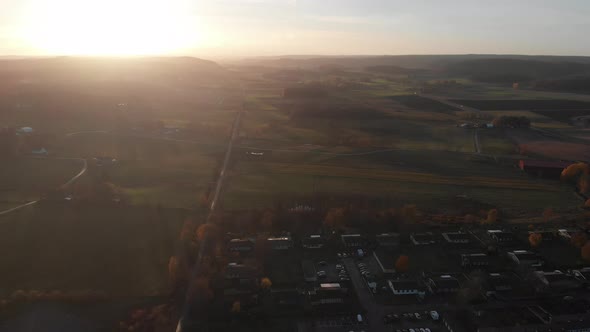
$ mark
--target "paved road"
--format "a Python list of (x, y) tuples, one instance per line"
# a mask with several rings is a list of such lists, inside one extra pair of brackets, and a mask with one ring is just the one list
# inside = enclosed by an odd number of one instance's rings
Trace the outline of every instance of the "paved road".
[(235, 118), (230, 139), (224, 160), (217, 183), (214, 194), (211, 200), (210, 210), (213, 211), (215, 210), (225, 178), (227, 169), (233, 148), (233, 144), (238, 137), (242, 114), (242, 111), (239, 111)]
[[(232, 130), (224, 160), (217, 182), (214, 194), (211, 199), (210, 212), (206, 222), (209, 223), (217, 205), (226, 175), (234, 143), (238, 137), (243, 110), (243, 109), (238, 111), (233, 124)], [(202, 264), (204, 248), (207, 248), (207, 239), (204, 239), (201, 243), (196, 261), (191, 273), (191, 280), (193, 280), (197, 277), (200, 265)], [(188, 310), (189, 308), (188, 303), (190, 299), (187, 297), (181, 316), (177, 324), (176, 332), (182, 332), (185, 320), (189, 313)], [(187, 296), (192, 293), (190, 288), (187, 292)]]
[(377, 304), (371, 292), (366, 284), (357, 267), (353, 258), (344, 258), (343, 262), (348, 272), (360, 303), (366, 311), (366, 316), (369, 326), (371, 332), (391, 331), (391, 328), (383, 324), (382, 318), (385, 313), (384, 311), (384, 307)]
[[(39, 157), (33, 157), (36, 159), (49, 159), (72, 160), (83, 161), (83, 166), (81, 170), (64, 184), (59, 187), (62, 188), (66, 188), (72, 184), (83, 175), (84, 175), (87, 170), (88, 165), (86, 159), (80, 158), (63, 158), (59, 157), (55, 158)], [(0, 211), (0, 216), (2, 216), (32, 205), (38, 203), (38, 199), (18, 206), (4, 211)]]
[(474, 131), (474, 145), (476, 154), (481, 154), (481, 149), (479, 139), (479, 134), (478, 136), (479, 130), (476, 128)]

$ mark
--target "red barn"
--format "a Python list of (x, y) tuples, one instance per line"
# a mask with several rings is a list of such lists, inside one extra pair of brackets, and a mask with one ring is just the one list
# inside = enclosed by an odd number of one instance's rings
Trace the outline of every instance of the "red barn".
[(556, 161), (529, 160), (528, 160), (519, 160), (519, 168), (524, 171), (530, 174), (545, 178), (554, 178), (559, 179), (562, 171), (567, 167), (572, 164), (572, 162)]

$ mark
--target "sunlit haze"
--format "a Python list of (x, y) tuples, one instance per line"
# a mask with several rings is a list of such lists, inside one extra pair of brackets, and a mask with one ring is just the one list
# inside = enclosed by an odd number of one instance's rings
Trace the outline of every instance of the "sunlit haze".
[(590, 30), (590, 3), (583, 0), (550, 1), (546, 0), (500, 1), (487, 2), (467, 1), (329, 0), (221, 0), (217, 1), (161, 0), (4, 0), (0, 2), (0, 55), (44, 55), (67, 54), (102, 55), (184, 54), (189, 55), (267, 55), (290, 54), (413, 54), (436, 53), (507, 53), (585, 55), (590, 54), (590, 44), (585, 42), (585, 33)]

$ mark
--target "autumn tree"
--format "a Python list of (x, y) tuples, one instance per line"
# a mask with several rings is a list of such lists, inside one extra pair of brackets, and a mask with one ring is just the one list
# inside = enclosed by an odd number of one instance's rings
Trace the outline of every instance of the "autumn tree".
[(405, 255), (400, 255), (396, 261), (395, 266), (396, 271), (399, 272), (405, 273), (406, 272), (409, 270), (409, 257)]
[(406, 222), (415, 222), (417, 219), (417, 209), (415, 205), (406, 205), (404, 206), (403, 206), (400, 212), (402, 219)]
[(545, 222), (549, 221), (555, 217), (555, 214), (552, 208), (548, 208), (543, 211), (543, 218)]
[(273, 224), (274, 225), (276, 217), (275, 213), (272, 211), (268, 210), (263, 213), (263, 214), (260, 221), (260, 225), (264, 230), (268, 230), (272, 229)]
[(207, 224), (202, 224), (197, 228), (196, 235), (198, 241), (202, 241), (207, 238), (216, 238), (218, 234), (218, 227), (213, 224), (209, 223), (205, 223)]
[(498, 216), (498, 210), (496, 209), (492, 209), (488, 211), (487, 216), (486, 222), (489, 223), (493, 223), (497, 222)]
[(578, 248), (581, 248), (586, 244), (588, 240), (587, 235), (583, 232), (578, 232), (574, 234), (573, 234), (570, 240), (572, 244), (573, 245)]
[(590, 188), (590, 167), (588, 164), (581, 162), (570, 165), (561, 172), (561, 179), (568, 182), (577, 184), (578, 190), (582, 193), (586, 193)]
[(538, 233), (531, 233), (528, 239), (531, 246), (531, 247), (535, 248), (539, 246), (541, 244), (542, 240), (542, 234)]
[(213, 299), (213, 292), (211, 288), (210, 289), (210, 284), (208, 279), (204, 277), (197, 277), (192, 283), (189, 288), (187, 297), (192, 300), (199, 304), (203, 304), (208, 302)]
[(587, 242), (583, 247), (582, 245), (581, 252), (581, 257), (586, 261), (590, 261), (590, 242)]
[(267, 290), (271, 288), (272, 287), (272, 283), (270, 279), (266, 277), (265, 277), (261, 279), (260, 285), (262, 289)]
[(345, 217), (345, 210), (342, 208), (333, 208), (329, 209), (324, 219), (324, 223), (326, 227), (333, 228), (338, 228), (343, 226), (344, 225)]
[(241, 312), (241, 305), (240, 301), (237, 300), (233, 302), (231, 310), (232, 313), (236, 313), (236, 314)]

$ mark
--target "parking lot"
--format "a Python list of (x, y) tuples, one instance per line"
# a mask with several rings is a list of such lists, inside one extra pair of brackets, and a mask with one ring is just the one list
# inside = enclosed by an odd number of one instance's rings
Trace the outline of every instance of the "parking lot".
[(441, 331), (442, 328), (441, 318), (437, 310), (432, 315), (430, 311), (421, 311), (417, 312), (411, 312), (388, 314), (382, 318), (385, 325), (391, 326), (393, 332), (420, 332)]

